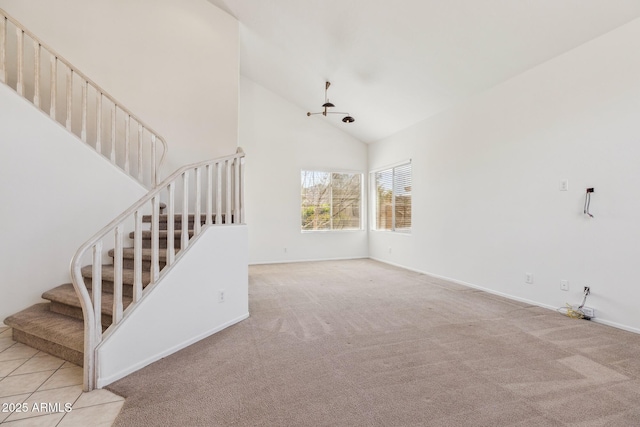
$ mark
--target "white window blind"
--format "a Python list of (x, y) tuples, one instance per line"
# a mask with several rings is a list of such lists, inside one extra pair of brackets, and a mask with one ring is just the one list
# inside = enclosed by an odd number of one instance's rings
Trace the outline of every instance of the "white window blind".
[(375, 172), (373, 175), (374, 180), (375, 202), (375, 228), (378, 230), (387, 230), (403, 232), (409, 232), (411, 229), (411, 188), (412, 184), (411, 163), (407, 163), (395, 167)]

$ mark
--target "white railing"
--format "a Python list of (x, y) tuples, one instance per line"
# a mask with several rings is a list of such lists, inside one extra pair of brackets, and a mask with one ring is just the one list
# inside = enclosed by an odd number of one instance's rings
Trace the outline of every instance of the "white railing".
[[(190, 245), (190, 238), (195, 238), (208, 227), (244, 223), (244, 152), (239, 147), (236, 154), (183, 167), (166, 179), (80, 247), (71, 262), (71, 274), (74, 287), (81, 301), (84, 318), (84, 390), (89, 391), (95, 388), (97, 362), (95, 350), (103, 338), (102, 311), (102, 281), (104, 268), (103, 259), (108, 249), (113, 249), (113, 266), (108, 266), (113, 272), (113, 291), (112, 326), (103, 333), (108, 334), (125, 318), (127, 314), (147, 293), (150, 287), (145, 287), (143, 274), (151, 285), (159, 281)], [(133, 272), (128, 268), (129, 278), (132, 282), (132, 301), (127, 310), (123, 310), (124, 244), (124, 231), (132, 226), (133, 247), (127, 249), (133, 252)], [(146, 268), (143, 268), (143, 233), (148, 241)], [(90, 268), (90, 293), (83, 277), (83, 267), (85, 277)], [(150, 222), (147, 230), (143, 230), (143, 215), (151, 213), (144, 218)], [(166, 235), (166, 248), (160, 248), (161, 234)], [(161, 203), (166, 204), (167, 214), (160, 215)], [(190, 213), (194, 215), (193, 230), (189, 230)], [(179, 229), (175, 229), (176, 220), (180, 222)]]
[(159, 182), (159, 170), (167, 153), (167, 145), (163, 138), (90, 79), (0, 8), (0, 81), (6, 84), (77, 136), (129, 175), (150, 189)]

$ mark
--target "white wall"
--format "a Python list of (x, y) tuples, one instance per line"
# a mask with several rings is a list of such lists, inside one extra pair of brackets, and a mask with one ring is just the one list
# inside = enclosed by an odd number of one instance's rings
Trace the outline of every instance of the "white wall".
[[(197, 238), (180, 259), (130, 313), (126, 313), (126, 318), (99, 346), (97, 350), (99, 369), (98, 387), (102, 387), (164, 357), (248, 317), (248, 262), (247, 225), (210, 227)], [(224, 290), (224, 302), (219, 302), (219, 290)]]
[(144, 194), (146, 190), (87, 146), (6, 86), (0, 83), (0, 201), (1, 240), (0, 255), (0, 269), (2, 276), (0, 283), (0, 320), (40, 300), (40, 296), (44, 291), (70, 281), (69, 263), (79, 246)]
[(341, 120), (337, 117), (306, 117), (307, 113), (247, 78), (242, 77), (240, 88), (240, 144), (246, 152), (246, 187), (247, 223), (249, 227), (250, 263), (284, 262), (289, 261), (367, 257), (367, 231), (321, 232), (301, 232), (300, 207), (301, 201), (300, 170), (354, 171), (367, 173), (367, 145), (326, 123), (327, 120)]
[(184, 164), (234, 153), (237, 145), (238, 69), (238, 23), (234, 18), (204, 0), (145, 0), (127, 1), (71, 0), (18, 2), (9, 0), (0, 0), (0, 6), (73, 64), (163, 136), (169, 145), (169, 160), (163, 172), (163, 177)]
[[(409, 158), (413, 158), (413, 233), (409, 236), (380, 232), (370, 232), (370, 253), (372, 257), (414, 269), (450, 278), (544, 306), (561, 307), (565, 302), (580, 303), (582, 286), (590, 286), (592, 293), (587, 302), (604, 322), (640, 332), (640, 294), (635, 267), (639, 255), (640, 211), (640, 55), (640, 19), (628, 24), (498, 86), (461, 106), (420, 123), (370, 147), (369, 160), (371, 169)], [(588, 219), (582, 213), (586, 187), (595, 187), (590, 209), (596, 218)], [(524, 272), (534, 273), (534, 285), (524, 284)], [(569, 192), (559, 192), (560, 181), (569, 179)], [(570, 281), (570, 292), (559, 290), (562, 278)]]

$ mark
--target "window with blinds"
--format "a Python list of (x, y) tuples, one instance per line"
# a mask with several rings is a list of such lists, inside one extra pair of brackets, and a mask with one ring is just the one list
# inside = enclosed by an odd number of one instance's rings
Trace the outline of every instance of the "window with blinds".
[(362, 175), (355, 173), (341, 173), (314, 171), (301, 171), (301, 227), (302, 231), (343, 230), (354, 230), (361, 229), (361, 215)]
[(411, 169), (411, 163), (407, 163), (395, 167), (375, 172), (373, 174), (375, 197), (375, 229), (380, 230), (386, 230), (402, 232), (409, 232), (411, 229), (411, 188), (412, 184)]

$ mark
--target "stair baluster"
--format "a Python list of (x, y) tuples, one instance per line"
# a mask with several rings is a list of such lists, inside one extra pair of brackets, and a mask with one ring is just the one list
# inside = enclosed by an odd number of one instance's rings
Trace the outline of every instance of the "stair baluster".
[[(102, 331), (102, 274), (102, 241), (98, 241), (92, 248), (93, 255), (92, 266), (92, 296), (93, 310), (95, 318), (95, 331)], [(96, 338), (100, 335), (93, 334)], [(100, 341), (96, 339), (96, 345)]]
[(0, 16), (0, 82), (7, 83), (6, 62), (6, 51), (7, 29), (7, 18), (3, 16)]
[(51, 56), (51, 67), (50, 90), (50, 116), (54, 121), (58, 119), (56, 117), (57, 93), (57, 56)]
[(225, 163), (226, 180), (225, 181), (225, 190), (226, 200), (225, 198), (226, 214), (225, 223), (227, 223), (231, 217), (232, 201), (232, 193), (231, 189), (232, 181), (231, 183), (232, 172), (231, 168), (232, 164), (230, 160), (227, 160)]
[(208, 226), (212, 224), (213, 206), (213, 191), (214, 193), (213, 184), (213, 169), (214, 165), (206, 165), (207, 177), (207, 181), (206, 204), (206, 225)]
[(133, 302), (136, 302), (140, 300), (142, 296), (143, 287), (142, 280), (142, 228), (142, 214), (140, 210), (136, 210), (135, 212), (134, 247), (134, 275), (133, 298)]
[(17, 28), (16, 30), (17, 40), (17, 77), (16, 90), (19, 95), (23, 96), (24, 92), (24, 37), (24, 33), (21, 29)]
[(123, 305), (122, 301), (123, 297), (123, 234), (122, 225), (115, 226), (114, 268), (114, 282), (112, 323), (116, 325), (121, 321), (123, 314)]
[(72, 130), (72, 111), (73, 104), (72, 106), (73, 98), (73, 83), (74, 79), (73, 78), (74, 74), (73, 69), (69, 68), (67, 70), (67, 76), (66, 82), (67, 80), (66, 95), (66, 121), (65, 126), (70, 133)]
[(189, 185), (189, 176), (187, 173), (183, 173), (183, 202), (182, 211), (181, 234), (181, 248), (186, 249), (188, 245), (188, 219)]
[(41, 46), (39, 42), (33, 39), (34, 53), (34, 98), (33, 102), (36, 107), (40, 109), (40, 66)]
[(194, 221), (194, 236), (196, 236), (200, 233), (201, 227), (200, 219), (201, 215), (201, 196), (202, 198), (201, 189), (201, 168), (197, 167), (195, 171), (196, 176), (195, 181), (196, 188), (195, 189), (196, 196), (195, 197), (195, 218), (198, 219)]
[(171, 182), (168, 187), (168, 207), (167, 230), (167, 242), (166, 261), (168, 266), (171, 266), (173, 264), (175, 256), (175, 222), (175, 182)]

